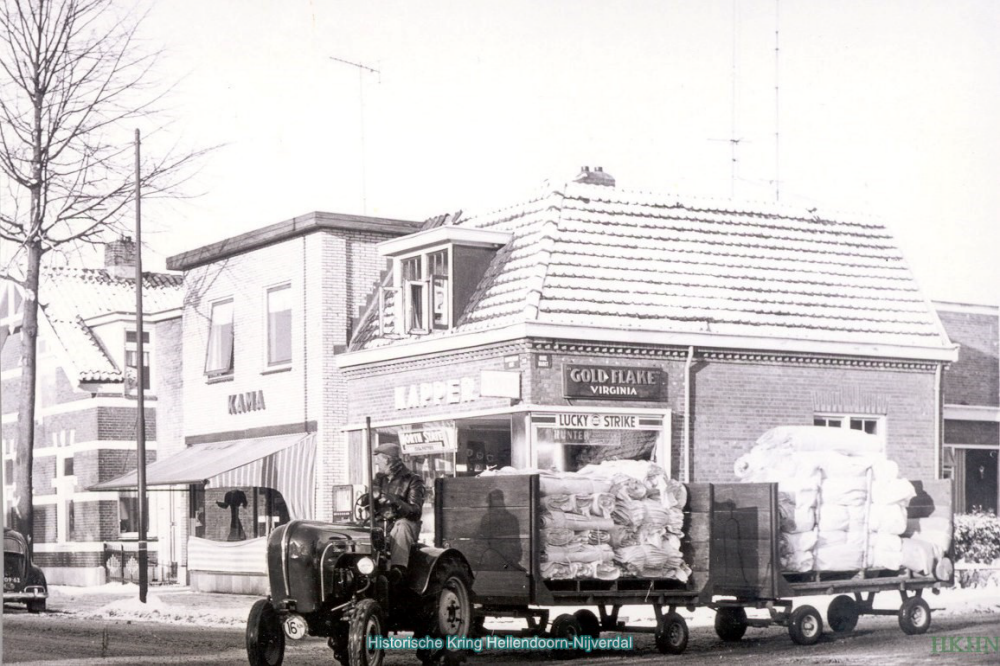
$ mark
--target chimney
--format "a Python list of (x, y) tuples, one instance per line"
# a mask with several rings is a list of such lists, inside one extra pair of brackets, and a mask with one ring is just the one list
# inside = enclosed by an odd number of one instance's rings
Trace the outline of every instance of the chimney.
[(123, 236), (105, 244), (104, 252), (105, 267), (109, 275), (117, 279), (134, 279), (135, 271), (136, 245), (130, 236)]
[(590, 167), (584, 166), (578, 175), (574, 178), (574, 182), (611, 187), (615, 187), (615, 178), (609, 174), (603, 171), (603, 167)]

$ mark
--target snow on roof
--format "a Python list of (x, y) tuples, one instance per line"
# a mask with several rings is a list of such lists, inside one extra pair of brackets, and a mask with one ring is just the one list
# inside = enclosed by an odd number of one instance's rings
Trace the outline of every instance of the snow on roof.
[[(114, 382), (123, 380), (122, 371), (108, 354), (87, 322), (95, 317), (116, 313), (134, 314), (136, 304), (135, 279), (117, 278), (104, 269), (57, 267), (45, 267), (39, 291), (42, 299), (42, 309), (56, 336), (71, 358), (80, 382)], [(145, 313), (153, 314), (181, 307), (183, 277), (179, 275), (152, 273), (143, 273), (143, 308)]]
[[(473, 298), (447, 335), (529, 322), (664, 332), (695, 332), (835, 342), (949, 348), (950, 343), (931, 305), (927, 302), (890, 233), (881, 222), (871, 217), (833, 215), (772, 204), (690, 199), (578, 182), (551, 187), (525, 202), (483, 215), (460, 219), (459, 225), (514, 233), (512, 241), (498, 252)], [(377, 312), (363, 323), (354, 342), (354, 350), (385, 345), (393, 342), (377, 337)]]

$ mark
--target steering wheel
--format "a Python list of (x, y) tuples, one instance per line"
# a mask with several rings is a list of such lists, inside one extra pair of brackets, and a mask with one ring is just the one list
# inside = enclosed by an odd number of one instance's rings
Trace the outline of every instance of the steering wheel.
[(364, 493), (359, 496), (355, 503), (353, 511), (353, 516), (355, 520), (363, 525), (367, 526), (371, 526), (371, 509), (369, 497), (369, 493)]

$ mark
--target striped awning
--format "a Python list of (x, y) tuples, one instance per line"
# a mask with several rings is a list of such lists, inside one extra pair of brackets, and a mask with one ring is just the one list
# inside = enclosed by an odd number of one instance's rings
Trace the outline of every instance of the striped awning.
[[(191, 446), (181, 452), (149, 464), (146, 469), (146, 482), (148, 486), (204, 484), (214, 488), (237, 487), (256, 487), (271, 488), (280, 492), (285, 501), (292, 519), (310, 519), (314, 517), (315, 435), (298, 432), (297, 434), (206, 443)], [(91, 486), (90, 490), (117, 490), (136, 489), (138, 476), (134, 471), (120, 477)]]

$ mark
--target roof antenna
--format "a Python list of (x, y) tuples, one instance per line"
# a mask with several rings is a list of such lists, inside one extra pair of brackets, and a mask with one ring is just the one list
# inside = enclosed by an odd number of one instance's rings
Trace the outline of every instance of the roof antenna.
[(780, 134), (779, 130), (780, 126), (779, 103), (779, 34), (780, 0), (775, 0), (775, 85), (774, 89), (775, 93), (775, 129), (774, 133), (775, 141), (774, 170), (775, 169), (774, 177), (775, 201), (780, 203)]
[(328, 56), (330, 60), (358, 68), (359, 78), (360, 127), (361, 153), (362, 199), (362, 208), (363, 214), (367, 215), (366, 188), (366, 161), (365, 138), (364, 109), (364, 77), (365, 73), (373, 73), (379, 75), (378, 83), (381, 83), (380, 75), (380, 71), (363, 64), (357, 63), (334, 57)]
[(738, 148), (743, 139), (737, 136), (738, 124), (737, 110), (738, 106), (738, 89), (739, 75), (738, 71), (739, 41), (739, 0), (733, 0), (732, 7), (732, 22), (731, 45), (732, 52), (731, 77), (731, 124), (730, 137), (726, 139), (710, 139), (710, 141), (728, 142), (730, 146), (730, 199), (735, 198), (735, 185), (738, 175)]

